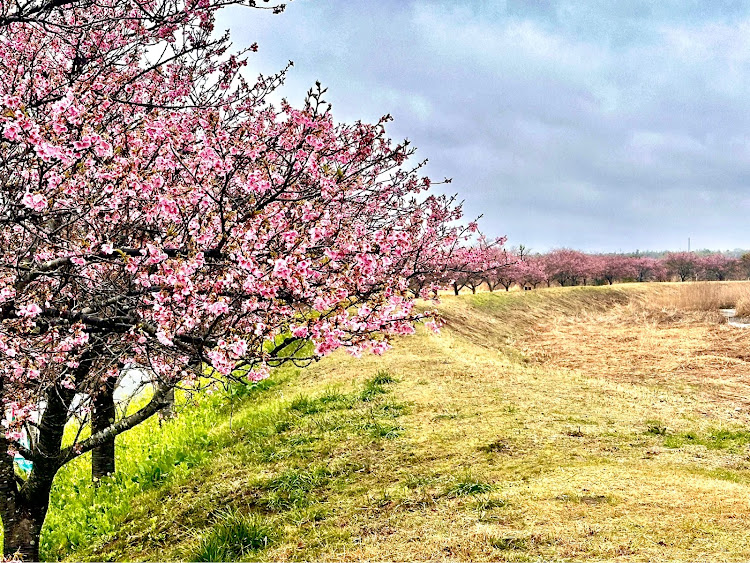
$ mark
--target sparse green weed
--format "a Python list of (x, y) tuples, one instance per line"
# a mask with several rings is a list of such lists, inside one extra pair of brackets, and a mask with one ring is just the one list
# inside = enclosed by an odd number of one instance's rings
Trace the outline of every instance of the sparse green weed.
[(667, 427), (659, 421), (647, 421), (647, 428), (646, 433), (658, 436), (667, 436)]
[(455, 481), (446, 491), (446, 495), (450, 497), (455, 497), (468, 496), (489, 493), (495, 489), (495, 485), (479, 480), (468, 474), (466, 474)]
[(697, 432), (691, 431), (666, 435), (664, 441), (664, 446), (670, 448), (678, 448), (688, 445), (700, 445), (709, 449), (720, 450), (738, 450), (750, 445), (750, 431), (742, 430), (715, 429), (709, 431), (705, 434), (701, 434)]
[(521, 550), (525, 550), (527, 546), (527, 542), (525, 538), (517, 537), (491, 537), (489, 540), (490, 545), (495, 548), (504, 551)]
[(223, 514), (207, 535), (201, 541), (192, 559), (193, 561), (202, 562), (233, 561), (244, 558), (253, 552), (264, 549), (272, 542), (275, 534), (275, 527), (258, 515), (247, 515), (234, 511), (230, 511)]

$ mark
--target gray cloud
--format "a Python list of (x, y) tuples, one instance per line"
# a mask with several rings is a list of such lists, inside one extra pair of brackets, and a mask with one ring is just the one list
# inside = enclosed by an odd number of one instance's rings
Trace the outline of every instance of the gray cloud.
[(296, 0), (279, 17), (253, 10), (232, 9), (223, 14), (220, 26), (230, 28), (237, 46), (257, 41), (261, 51), (251, 59), (258, 72), (273, 73), (291, 59), (296, 63), (282, 93), (296, 103), (317, 79), (327, 87), (337, 120), (373, 120), (388, 112), (396, 118), (390, 130), (394, 137), (409, 137), (430, 162), (429, 171), (434, 178), (452, 177), (469, 217), (483, 213), (482, 229), (492, 235), (508, 235), (512, 244), (523, 243), (539, 251), (560, 246), (603, 251), (684, 248), (689, 235), (695, 247), (729, 248), (750, 246), (748, 233), (737, 227), (750, 209), (750, 112), (746, 109), (750, 82), (750, 15), (744, 2), (599, 1), (509, 0), (505, 2), (393, 1), (336, 0), (328, 2)]

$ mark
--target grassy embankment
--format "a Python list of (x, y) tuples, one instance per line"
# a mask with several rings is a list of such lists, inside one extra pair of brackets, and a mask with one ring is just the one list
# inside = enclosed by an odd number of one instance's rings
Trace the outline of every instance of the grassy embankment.
[(105, 483), (96, 491), (88, 483), (85, 461), (64, 471), (57, 484), (42, 553), (50, 557), (103, 560), (162, 559), (391, 559), (621, 559), (747, 560), (750, 554), (750, 332), (721, 325), (715, 307), (733, 304), (750, 285), (736, 284), (671, 284), (561, 289), (444, 298), (441, 308), (449, 324), (437, 335), (421, 330), (415, 336), (401, 339), (388, 355), (355, 360), (338, 353), (303, 371), (282, 371), (247, 397), (234, 398), (230, 425), (228, 398), (218, 395), (160, 428), (155, 420), (120, 441), (118, 483)]

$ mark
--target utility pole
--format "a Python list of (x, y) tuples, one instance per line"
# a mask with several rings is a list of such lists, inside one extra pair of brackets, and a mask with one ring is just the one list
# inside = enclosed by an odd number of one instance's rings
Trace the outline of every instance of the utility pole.
[(691, 243), (690, 238), (689, 236), (688, 238), (688, 252), (690, 252)]

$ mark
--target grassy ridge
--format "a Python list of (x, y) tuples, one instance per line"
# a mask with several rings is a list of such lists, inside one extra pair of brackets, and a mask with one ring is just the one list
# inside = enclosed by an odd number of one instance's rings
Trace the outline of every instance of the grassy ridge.
[[(364, 446), (397, 437), (402, 430), (396, 421), (408, 408), (386, 396), (395, 379), (387, 372), (377, 372), (356, 391), (344, 394), (331, 386), (315, 396), (299, 394), (287, 398), (286, 392), (298, 376), (298, 370), (281, 370), (232, 405), (225, 394), (218, 394), (187, 410), (177, 419), (160, 424), (155, 420), (136, 429), (118, 444), (118, 474), (95, 488), (89, 483), (89, 460), (84, 457), (59, 475), (53, 494), (53, 503), (43, 539), (43, 556), (50, 559), (70, 556), (74, 559), (123, 560), (146, 558), (210, 561), (235, 560), (252, 556), (283, 536), (281, 530), (286, 524), (294, 528), (326, 518), (327, 510), (321, 499), (327, 489), (351, 478), (363, 465), (340, 458), (326, 460), (332, 442), (350, 440)], [(141, 455), (127, 456), (134, 449)]]
[[(703, 316), (643, 315), (640, 305), (652, 289), (617, 286), (446, 298), (441, 308), (448, 323), (439, 336), (420, 329), (415, 336), (399, 340), (388, 355), (355, 360), (338, 353), (303, 371), (281, 372), (264, 388), (235, 403), (230, 429), (227, 398), (215, 397), (168, 425), (151, 427), (138, 440), (172, 461), (155, 470), (159, 456), (133, 453), (133, 462), (118, 463), (125, 492), (89, 487), (87, 467), (62, 478), (55, 494), (66, 494), (78, 511), (72, 519), (59, 495), (45, 546), (48, 556), (96, 560), (271, 560), (452, 559), (529, 561), (538, 559), (743, 560), (750, 558), (750, 460), (747, 411), (739, 394), (724, 393), (730, 381), (741, 381), (747, 365), (735, 357), (747, 338)], [(631, 357), (641, 337), (644, 344), (688, 341), (691, 345), (648, 356), (650, 367), (670, 374), (657, 382), (636, 371), (641, 365)], [(722, 366), (720, 373), (689, 379), (698, 360)], [(737, 338), (736, 347), (716, 348), (718, 339)], [(575, 363), (579, 357), (595, 358), (597, 353), (604, 359), (598, 364)], [(549, 359), (536, 352), (550, 343), (556, 347)], [(608, 344), (607, 334), (628, 347)], [(721, 388), (722, 402), (709, 393)], [(595, 350), (582, 349), (590, 339)]]
[[(205, 398), (197, 404), (183, 405), (177, 418), (162, 423), (155, 417), (118, 438), (116, 445), (117, 472), (114, 477), (103, 479), (97, 488), (91, 484), (91, 453), (87, 454), (63, 467), (56, 478), (51, 495), (51, 505), (42, 536), (41, 557), (48, 560), (63, 558), (78, 549), (107, 542), (118, 531), (121, 524), (132, 513), (133, 499), (172, 480), (184, 478), (196, 467), (210, 459), (214, 450), (226, 446), (226, 436), (214, 429), (216, 422), (226, 418), (232, 405), (232, 397), (223, 393)], [(249, 404), (256, 404), (267, 396), (272, 389), (294, 375), (294, 372), (279, 372), (274, 379), (262, 382), (253, 388), (243, 400)], [(76, 429), (68, 428), (66, 434), (74, 434)]]

